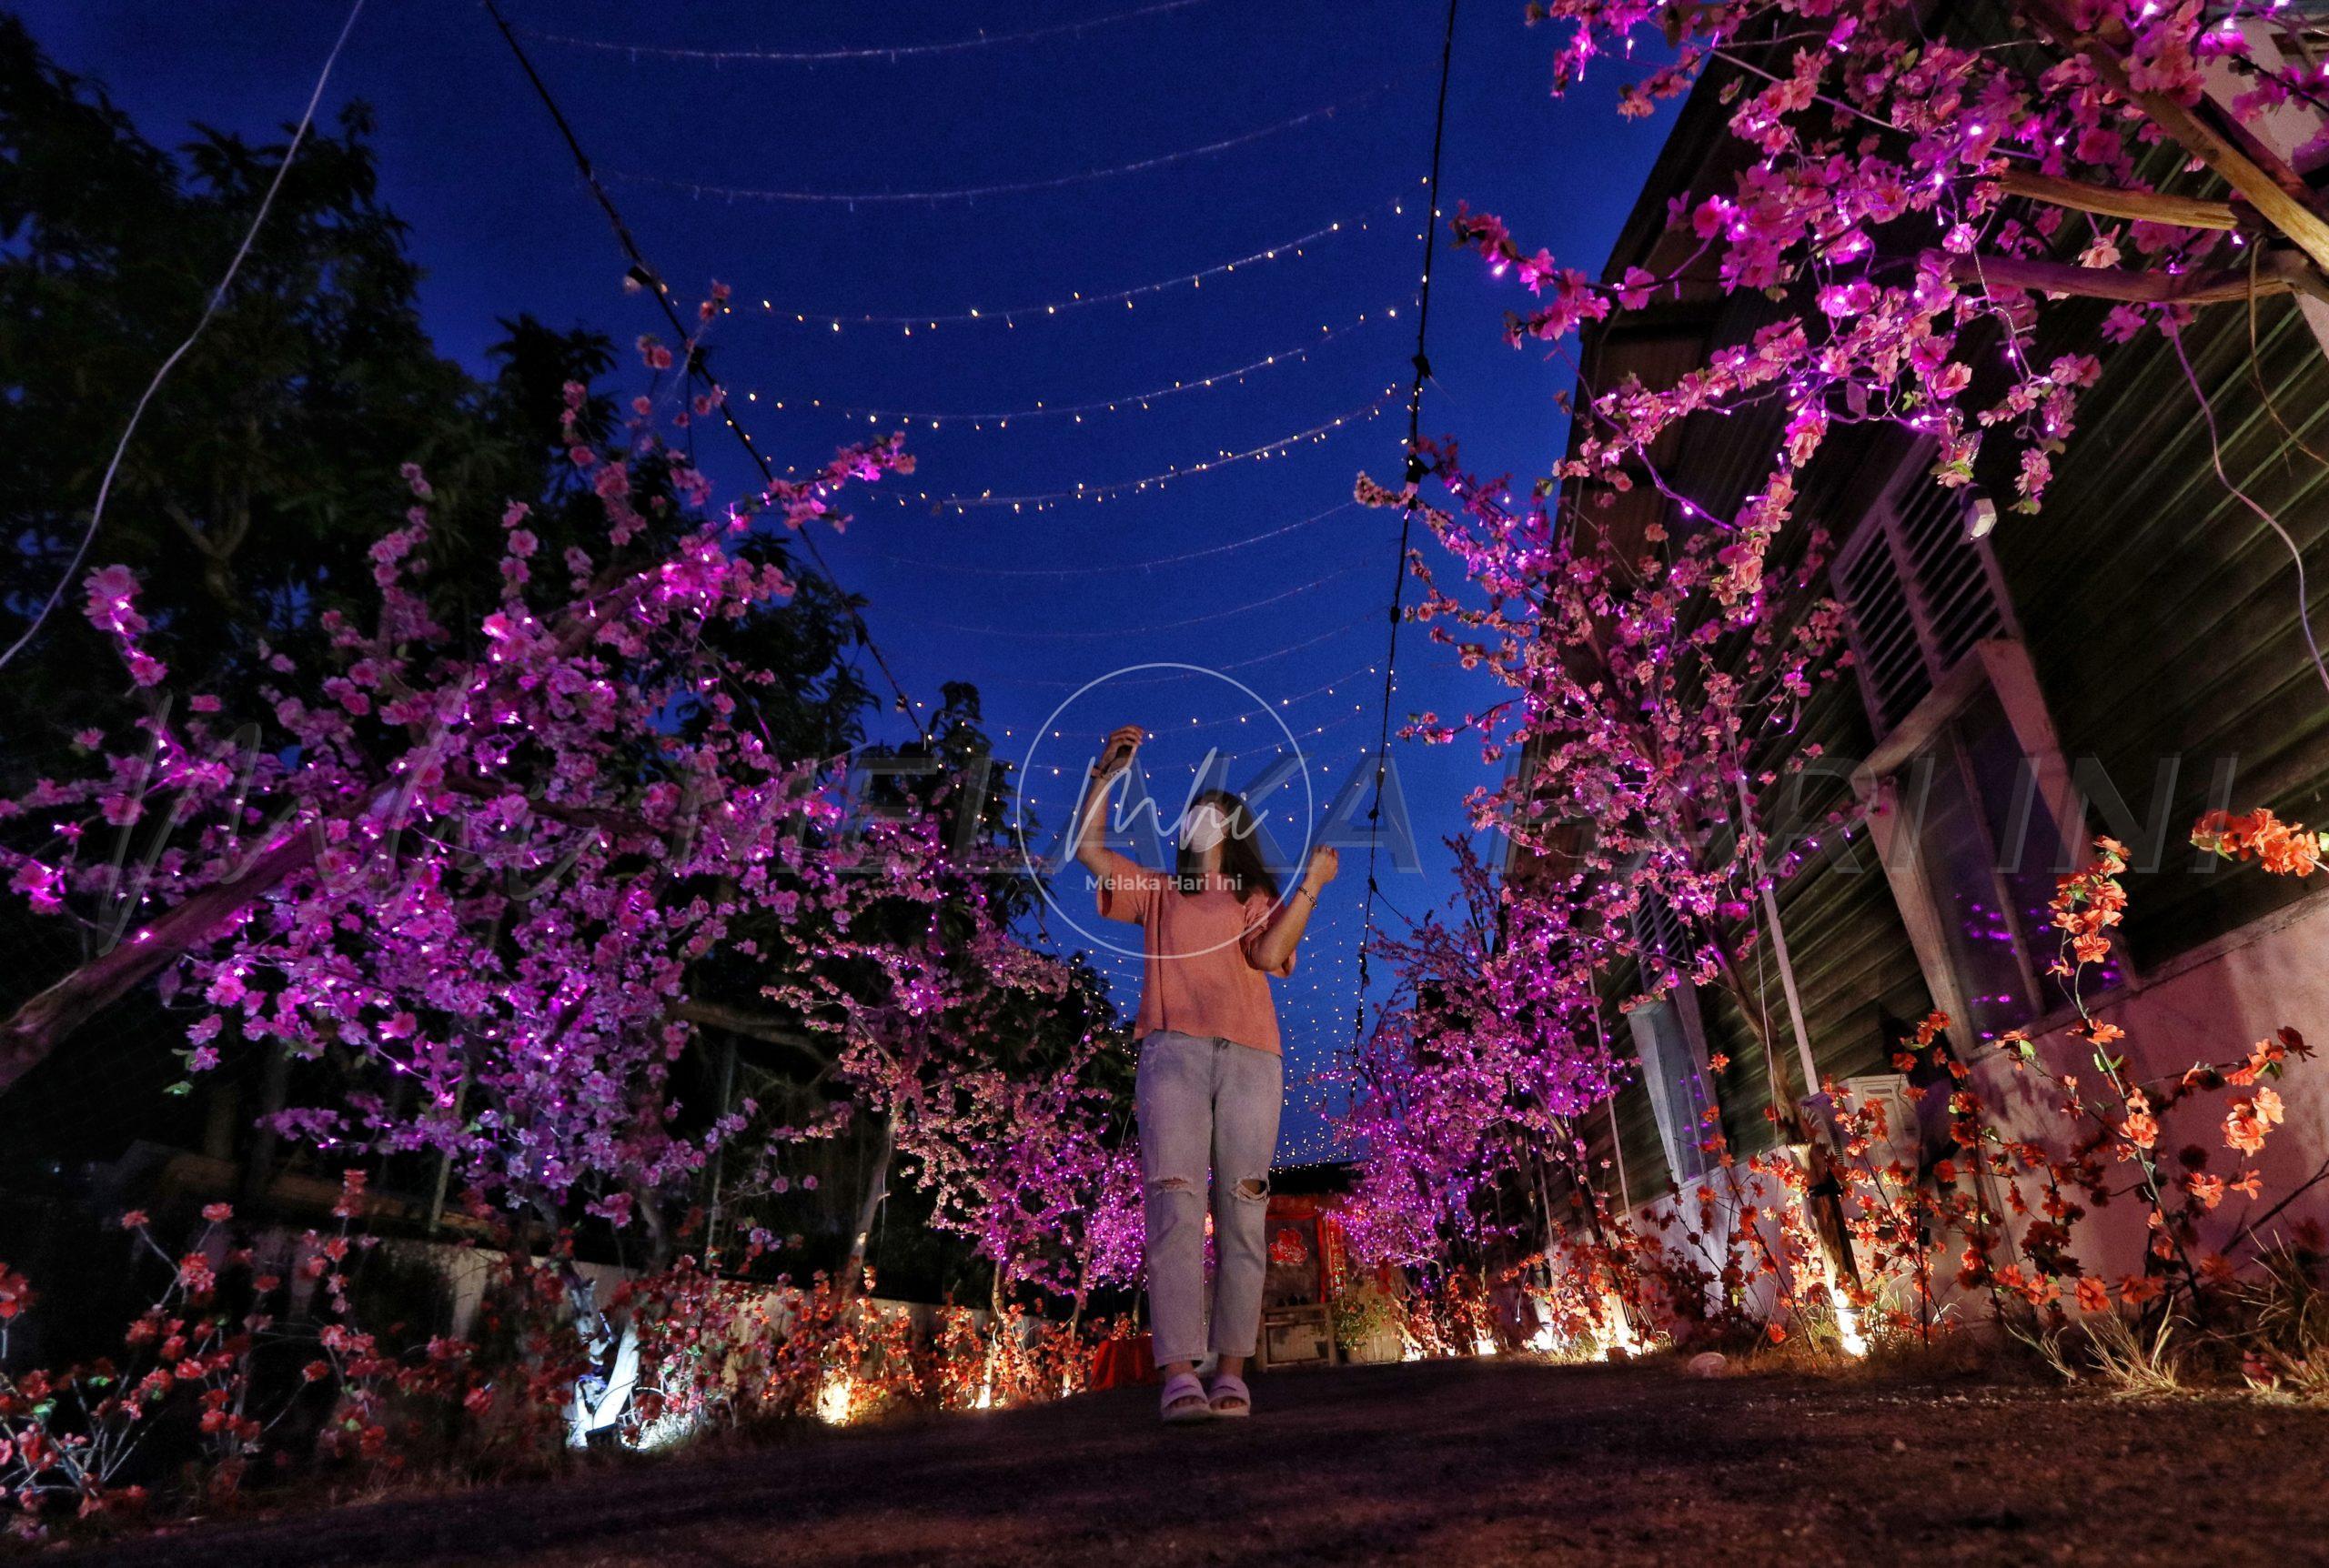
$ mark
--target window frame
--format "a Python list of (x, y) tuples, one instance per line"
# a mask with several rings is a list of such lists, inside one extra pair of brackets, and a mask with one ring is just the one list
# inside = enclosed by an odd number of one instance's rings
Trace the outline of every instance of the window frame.
[[(1897, 775), (1911, 760), (1934, 745), (1985, 689), (1998, 703), (2018, 749), (2034, 772), (2033, 791), (2063, 846), (2085, 846), (2092, 837), (2082, 800), (2075, 788), (2002, 573), (1986, 537), (1967, 537), (1994, 605), (2001, 635), (1979, 638), (1951, 666), (1941, 668), (1941, 642), (1900, 511), (1910, 487), (1927, 483), (1933, 445), (1925, 439), (1913, 447), (1829, 568), (1831, 590), (1843, 608), (1865, 713), (1875, 739), (1871, 752), (1851, 771), (1850, 783), (1934, 1004), (1962, 1030), (1973, 1028), (1967, 985), (1952, 960), (1934, 879), (1924, 865), (1924, 852), (1901, 813)], [(1885, 549), (1913, 627), (1929, 689), (1888, 729), (1848, 576), (1869, 550)], [(2034, 1010), (2025, 1026), (2034, 1033), (2075, 1009), (2047, 1005), (2043, 970), (2052, 955), (2039, 950), (2033, 933), (2021, 931), (2017, 915), (2017, 957)], [(1949, 747), (1961, 771), (1955, 786), (1964, 793), (1990, 850), (1991, 871), (2001, 910), (2013, 910), (1994, 849), (1997, 831), (1966, 767), (1961, 741)], [(2139, 990), (2142, 981), (2123, 942), (2113, 940), (2113, 956), (2124, 990)]]
[[(1701, 1147), (1709, 1134), (1704, 1112), (1714, 1108), (1711, 1065), (1697, 985), (1679, 969), (1669, 992), (1656, 1003), (1627, 1011), (1626, 1019), (1673, 1185), (1679, 1190), (1707, 1177), (1716, 1163)], [(1656, 924), (1656, 911), (1648, 901), (1659, 896), (1647, 890), (1632, 914), (1638, 945), (1656, 945), (1655, 937), (1644, 930)], [(1668, 1061), (1656, 1020), (1662, 1014), (1671, 1015), (1683, 1061)], [(1697, 1106), (1687, 1129), (1669, 1126), (1678, 1108), (1668, 1097), (1680, 1088)], [(1678, 1161), (1678, 1154), (1687, 1155), (1693, 1168), (1686, 1173)]]

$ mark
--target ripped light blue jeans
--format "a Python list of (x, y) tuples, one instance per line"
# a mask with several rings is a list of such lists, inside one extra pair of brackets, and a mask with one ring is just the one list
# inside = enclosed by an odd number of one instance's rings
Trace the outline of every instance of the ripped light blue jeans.
[(1202, 1360), (1208, 1343), (1205, 1309), (1205, 1221), (1209, 1172), (1216, 1259), (1209, 1342), (1212, 1351), (1249, 1357), (1255, 1350), (1266, 1265), (1266, 1206), (1284, 1089), (1282, 1056), (1224, 1039), (1154, 1030), (1141, 1041), (1136, 1080), (1136, 1104), (1144, 1182), (1147, 1271), (1154, 1361), (1158, 1365)]

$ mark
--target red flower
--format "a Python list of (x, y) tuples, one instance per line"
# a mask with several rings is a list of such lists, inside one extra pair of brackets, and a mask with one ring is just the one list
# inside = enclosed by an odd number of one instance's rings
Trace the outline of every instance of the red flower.
[(35, 1295), (25, 1276), (13, 1271), (4, 1263), (0, 1263), (0, 1322), (5, 1322), (15, 1317), (34, 1301)]

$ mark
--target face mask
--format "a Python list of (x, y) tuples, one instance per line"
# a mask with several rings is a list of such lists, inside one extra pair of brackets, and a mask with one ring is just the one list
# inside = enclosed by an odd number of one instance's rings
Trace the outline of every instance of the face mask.
[(1190, 852), (1202, 854), (1222, 841), (1225, 835), (1225, 825), (1223, 813), (1215, 807), (1208, 805), (1197, 808), (1190, 817), (1184, 840)]

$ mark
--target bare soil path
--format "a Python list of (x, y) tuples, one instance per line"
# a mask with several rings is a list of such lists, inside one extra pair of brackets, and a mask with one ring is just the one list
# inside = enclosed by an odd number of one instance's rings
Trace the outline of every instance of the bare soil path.
[(1485, 1360), (1285, 1373), (1257, 1380), (1255, 1418), (1168, 1431), (1154, 1422), (1153, 1389), (1116, 1390), (1036, 1408), (823, 1433), (747, 1452), (609, 1465), (570, 1479), (214, 1524), (66, 1556), (73, 1568), (266, 1568), (502, 1563), (541, 1568), (652, 1563), (680, 1568), (864, 1568), (897, 1564), (1300, 1564), (1423, 1562), (1436, 1568), (1514, 1563), (1839, 1564), (2275, 1564), (2329, 1563), (2329, 1412), (2227, 1398), (2136, 1403), (2040, 1389), (1750, 1375), (1697, 1381), (1663, 1362), (1580, 1369)]

